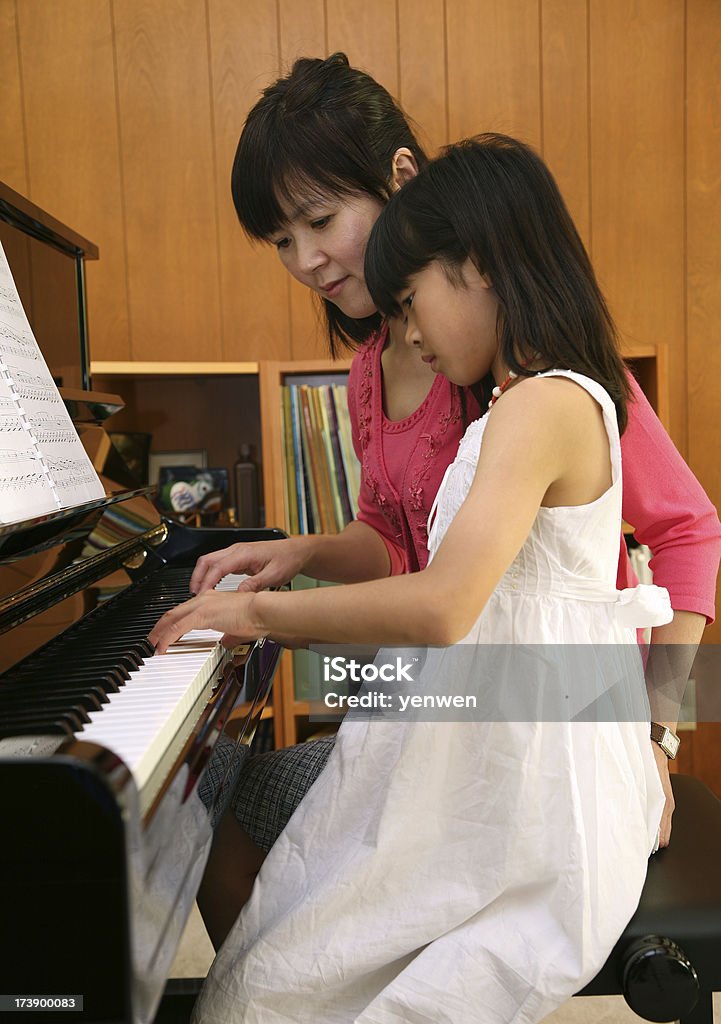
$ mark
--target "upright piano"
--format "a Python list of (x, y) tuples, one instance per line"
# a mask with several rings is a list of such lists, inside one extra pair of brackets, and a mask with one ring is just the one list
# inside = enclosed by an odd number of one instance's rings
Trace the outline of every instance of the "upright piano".
[[(245, 714), (235, 744), (249, 745), (269, 693), (280, 650), (271, 640), (225, 651), (215, 634), (187, 634), (168, 654), (156, 658), (146, 638), (154, 622), (167, 609), (188, 597), (191, 571), (199, 555), (237, 542), (280, 538), (280, 531), (190, 528), (161, 517), (150, 499), (151, 490), (104, 478), (105, 498), (0, 527), (0, 1021), (81, 1021), (102, 1024), (151, 1024), (208, 857), (214, 827), (227, 805), (241, 760), (227, 736), (218, 744), (232, 709), (242, 706)], [(0, 190), (0, 222), (8, 210), (26, 220), (25, 232), (52, 248), (64, 242), (62, 225), (50, 221)], [(71, 406), (81, 419), (104, 413), (74, 390)], [(83, 292), (77, 269), (70, 277), (75, 304)], [(87, 383), (86, 357), (73, 386)], [(235, 588), (239, 579), (229, 578), (220, 585)]]

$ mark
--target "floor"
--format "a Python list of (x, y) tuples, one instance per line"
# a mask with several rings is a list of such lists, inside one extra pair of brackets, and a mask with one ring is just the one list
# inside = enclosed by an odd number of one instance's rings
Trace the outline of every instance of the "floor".
[[(546, 1024), (632, 1024), (642, 1020), (627, 1007), (622, 997), (595, 997), (571, 1000), (546, 1019)], [(196, 908), (194, 908), (171, 972), (171, 977), (202, 977), (206, 975), (213, 958), (213, 949)], [(721, 1024), (721, 994), (715, 994), (714, 999), (714, 1018)]]

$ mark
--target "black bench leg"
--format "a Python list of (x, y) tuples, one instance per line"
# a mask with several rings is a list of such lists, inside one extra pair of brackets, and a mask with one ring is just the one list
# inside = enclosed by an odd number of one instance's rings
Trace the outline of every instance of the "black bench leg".
[(698, 1001), (693, 1011), (689, 1014), (683, 1017), (679, 1024), (713, 1024), (713, 993), (702, 989), (699, 993)]

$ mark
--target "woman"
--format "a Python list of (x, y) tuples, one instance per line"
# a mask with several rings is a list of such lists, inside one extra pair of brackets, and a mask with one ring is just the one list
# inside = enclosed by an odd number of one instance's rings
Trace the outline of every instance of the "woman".
[[(388, 198), (414, 176), (427, 160), (399, 107), (379, 84), (335, 53), (330, 59), (299, 59), (291, 73), (268, 88), (248, 116), (238, 146), (232, 176), (233, 197), (240, 220), (250, 236), (275, 245), (286, 269), (321, 300), (332, 354), (343, 344), (358, 345), (349, 379), (349, 401), (355, 445), (363, 468), (358, 518), (337, 536), (304, 536), (278, 542), (238, 545), (201, 558), (191, 580), (191, 592), (202, 593), (230, 571), (253, 575), (244, 588), (253, 591), (286, 582), (298, 573), (347, 584), (422, 569), (428, 561), (426, 521), (436, 492), (468, 422), (480, 411), (472, 389), (453, 386), (403, 342), (403, 331), (397, 320), (382, 321), (364, 282), (363, 257), (370, 230)], [(654, 641), (679, 645), (686, 656), (676, 675), (688, 674), (691, 653), (714, 612), (715, 581), (721, 547), (721, 530), (715, 510), (672, 444), (636, 383), (630, 380), (629, 424), (622, 440), (624, 463), (624, 519), (634, 525), (637, 539), (652, 548), (655, 579), (670, 591), (674, 621), (654, 631)], [(216, 945), (246, 898), (264, 856), (328, 758), (333, 741), (326, 740), (255, 758), (244, 770), (233, 806), (248, 836), (228, 817), (220, 828), (199, 902)], [(665, 753), (652, 744), (668, 800), (661, 830), (661, 845), (668, 844), (673, 806)], [(234, 862), (238, 888), (235, 903), (215, 894), (212, 876), (225, 876)], [(624, 544), (619, 535), (618, 585), (622, 589), (634, 582)], [(672, 710), (655, 716), (673, 730)]]

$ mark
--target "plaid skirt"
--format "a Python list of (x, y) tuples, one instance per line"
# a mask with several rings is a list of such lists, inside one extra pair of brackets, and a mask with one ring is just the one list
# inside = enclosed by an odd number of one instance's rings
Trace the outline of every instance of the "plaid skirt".
[[(335, 737), (331, 735), (315, 740), (249, 757), (247, 746), (238, 747), (234, 741), (222, 736), (217, 743), (206, 772), (207, 777), (200, 789), (213, 787), (220, 777), (238, 775), (230, 803), (239, 823), (257, 845), (268, 852), (285, 827), (291, 816), (324, 768), (333, 748)], [(233, 771), (227, 772), (231, 764)]]

